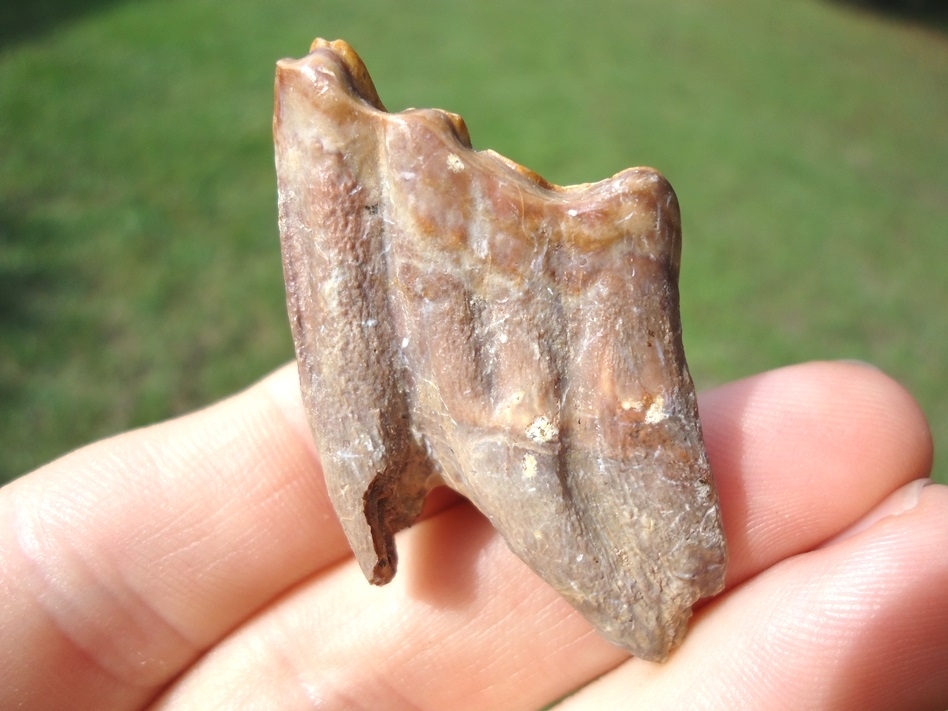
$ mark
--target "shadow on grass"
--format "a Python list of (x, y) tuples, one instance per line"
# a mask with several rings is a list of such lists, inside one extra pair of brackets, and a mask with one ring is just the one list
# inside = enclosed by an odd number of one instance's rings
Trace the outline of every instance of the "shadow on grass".
[(948, 32), (948, 2), (944, 0), (833, 0), (838, 4), (844, 5), (880, 14), (897, 19), (923, 25), (942, 32)]
[(56, 270), (38, 256), (45, 252), (51, 238), (50, 232), (39, 225), (32, 224), (25, 220), (7, 205), (0, 203), (0, 334), (5, 335), (10, 331), (28, 327), (35, 318), (35, 294), (47, 293), (57, 282)]
[(80, 329), (89, 329), (75, 314), (76, 304), (81, 304), (89, 289), (88, 280), (64, 254), (63, 235), (54, 223), (28, 216), (28, 211), (10, 199), (0, 201), (0, 426), (7, 438), (4, 443), (17, 451), (4, 451), (0, 457), (0, 485), (60, 453), (68, 445), (74, 446), (74, 441), (52, 440), (48, 433), (51, 420), (63, 416), (60, 403), (51, 401), (48, 393), (55, 388), (56, 373), (73, 355), (73, 350), (88, 347), (82, 343), (76, 344), (77, 337), (82, 335), (86, 342), (95, 339), (96, 333), (84, 335)]
[[(22, 392), (22, 380), (18, 377), (23, 365), (19, 334), (27, 332), (33, 319), (33, 295), (47, 290), (56, 277), (40, 261), (28, 258), (23, 244), (25, 227), (24, 222), (6, 206), (0, 203), (0, 402), (3, 408), (14, 408), (20, 403)], [(26, 239), (32, 242), (45, 240), (41, 233)], [(5, 472), (0, 471), (0, 477), (4, 478)]]
[(12, 45), (56, 29), (60, 25), (70, 22), (86, 14), (95, 12), (126, 0), (38, 0), (20, 1), (13, 0), (0, 3), (0, 50), (8, 48)]
[(61, 303), (76, 299), (81, 291), (81, 278), (63, 260), (58, 258), (56, 234), (51, 225), (25, 218), (8, 204), (0, 201), (0, 402), (3, 408), (14, 406), (20, 401), (25, 385), (21, 377), (24, 370), (50, 355), (37, 345), (34, 335), (55, 326)]

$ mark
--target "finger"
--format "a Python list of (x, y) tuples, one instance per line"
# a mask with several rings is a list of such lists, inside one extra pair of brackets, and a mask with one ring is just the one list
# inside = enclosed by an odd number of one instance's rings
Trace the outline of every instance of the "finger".
[[(197, 705), (239, 693), (242, 699), (280, 698), (286, 709), (322, 703), (328, 708), (348, 704), (389, 708), (537, 708), (601, 674), (625, 658), (622, 652), (605, 644), (588, 625), (508, 551), (486, 522), (467, 507), (454, 507), (398, 536), (403, 569), (392, 584), (379, 590), (366, 586), (351, 562), (310, 581), (234, 634), (182, 679), (163, 701), (167, 707)], [(853, 365), (813, 364), (759, 376), (713, 392), (704, 411), (729, 535), (738, 539), (731, 561), (743, 580), (777, 559), (808, 550), (851, 524), (930, 459), (930, 445), (919, 410), (903, 391), (878, 371)], [(821, 453), (835, 468), (822, 466)]]
[(0, 494), (0, 588), (5, 605), (0, 606), (0, 628), (4, 629), (3, 676), (21, 680), (20, 687), (0, 683), (0, 708), (5, 693), (18, 693), (17, 701), (61, 691), (63, 702), (86, 708), (103, 707), (86, 696), (106, 692), (115, 696), (117, 709), (147, 697), (246, 616), (300, 579), (348, 554), (348, 548), (328, 500), (300, 400), (295, 368), (289, 366), (245, 392), (199, 413), (93, 444), (5, 487)]
[(732, 586), (785, 557), (812, 548), (849, 525), (902, 484), (929, 475), (932, 461), (931, 435), (923, 413), (911, 397), (898, 383), (871, 367), (847, 362), (821, 362), (788, 367), (731, 383), (706, 393), (699, 402), (708, 451), (720, 496), (730, 556), (727, 585)]
[(154, 709), (201, 708), (209, 704), (239, 704), (260, 709), (375, 708), (388, 710), (515, 708), (527, 697), (542, 703), (537, 694), (567, 654), (585, 678), (596, 670), (612, 668), (628, 655), (600, 639), (566, 602), (513, 555), (486, 519), (470, 505), (453, 507), (397, 536), (402, 568), (392, 582), (382, 588), (367, 585), (353, 560), (301, 587), (227, 638), (192, 669), (155, 705)]
[(873, 521), (831, 545), (782, 562), (704, 609), (696, 620), (688, 643), (664, 667), (633, 659), (575, 695), (561, 707), (565, 710), (635, 707), (660, 709), (701, 708), (832, 709), (942, 709), (948, 702), (948, 608), (943, 599), (948, 580), (948, 488), (941, 486), (920, 487), (913, 483), (895, 493), (871, 514)]

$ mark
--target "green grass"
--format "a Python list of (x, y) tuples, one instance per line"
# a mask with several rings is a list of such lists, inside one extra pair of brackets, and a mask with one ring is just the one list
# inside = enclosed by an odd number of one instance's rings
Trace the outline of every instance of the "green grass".
[[(313, 36), (346, 37), (362, 54), (389, 109), (436, 105), (464, 115), (477, 147), (491, 147), (561, 183), (597, 180), (632, 164), (651, 164), (665, 172), (677, 189), (684, 213), (683, 317), (690, 365), (700, 388), (807, 358), (855, 358), (874, 362), (907, 385), (923, 404), (940, 445), (948, 441), (948, 48), (943, 29), (905, 24), (847, 6), (804, 0), (782, 3), (677, 0), (505, 3), (346, 2), (166, 0), (72, 3), (67, 14), (51, 0), (0, 35), (0, 479), (15, 476), (86, 441), (192, 409), (249, 383), (293, 355), (283, 305), (270, 135), (273, 64), (278, 57), (304, 54)], [(939, 459), (936, 476), (948, 482), (948, 470)]]

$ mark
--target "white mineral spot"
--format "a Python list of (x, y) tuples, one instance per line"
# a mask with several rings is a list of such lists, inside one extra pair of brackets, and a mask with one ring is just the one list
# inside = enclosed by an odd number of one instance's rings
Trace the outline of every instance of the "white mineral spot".
[(404, 337), (401, 342), (401, 348), (404, 349), (408, 347), (410, 340), (408, 337)]
[(447, 156), (447, 164), (450, 171), (454, 173), (461, 173), (464, 169), (464, 165), (460, 157), (452, 153)]
[(541, 415), (534, 420), (527, 428), (525, 432), (526, 436), (531, 440), (539, 444), (544, 444), (553, 441), (558, 435), (558, 429), (555, 424), (548, 419), (545, 415)]
[(537, 473), (537, 462), (536, 457), (532, 454), (528, 453), (523, 456), (523, 477), (527, 479), (535, 477)]
[(646, 413), (645, 420), (645, 424), (656, 424), (668, 418), (670, 414), (665, 410), (664, 405), (665, 405), (663, 396), (658, 395), (649, 407)]
[(626, 399), (620, 402), (621, 408), (625, 411), (632, 409), (638, 411), (642, 409), (643, 405), (642, 401), (638, 400)]
[(301, 70), (304, 76), (315, 84), (317, 81), (317, 76), (316, 71), (313, 66), (308, 65), (304, 65)]

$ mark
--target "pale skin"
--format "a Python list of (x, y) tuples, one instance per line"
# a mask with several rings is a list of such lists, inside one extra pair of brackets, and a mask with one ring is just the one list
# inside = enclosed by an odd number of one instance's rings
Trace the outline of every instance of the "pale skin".
[(381, 589), (370, 586), (356, 567), (329, 503), (298, 392), (295, 369), (289, 365), (240, 394), (194, 414), (92, 444), (0, 489), (0, 708), (59, 709), (538, 709), (580, 688), (557, 709), (945, 709), (948, 699), (948, 489), (927, 483), (932, 459), (931, 437), (919, 407), (900, 386), (875, 369), (851, 363), (812, 363), (760, 374), (704, 393), (699, 404), (731, 553), (727, 590), (699, 608), (683, 646), (663, 665), (635, 660), (600, 639), (582, 618), (511, 554), (483, 518), (457, 495), (435, 491), (422, 521), (397, 537), (401, 565), (393, 583)]

